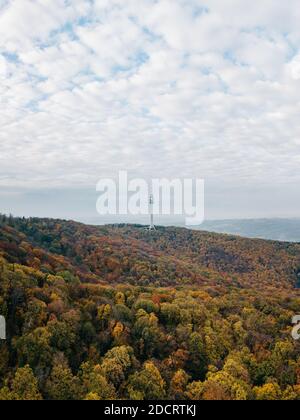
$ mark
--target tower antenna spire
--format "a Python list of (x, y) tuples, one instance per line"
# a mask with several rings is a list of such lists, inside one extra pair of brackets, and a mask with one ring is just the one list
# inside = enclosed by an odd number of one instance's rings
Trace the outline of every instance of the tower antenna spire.
[(150, 220), (150, 224), (148, 228), (149, 231), (153, 231), (156, 230), (154, 223), (154, 207), (153, 209), (154, 203), (154, 198), (152, 190), (150, 191), (149, 200), (149, 206)]

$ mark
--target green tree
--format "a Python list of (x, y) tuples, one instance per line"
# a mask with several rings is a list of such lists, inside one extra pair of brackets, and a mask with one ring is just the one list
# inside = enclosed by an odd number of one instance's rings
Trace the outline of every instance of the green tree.
[(134, 374), (129, 378), (128, 393), (130, 399), (136, 399), (151, 400), (164, 399), (166, 395), (166, 384), (157, 368), (154, 363), (150, 362), (146, 362), (142, 370)]
[(80, 398), (80, 384), (79, 379), (75, 376), (73, 376), (72, 372), (68, 365), (66, 361), (63, 360), (58, 362), (54, 361), (54, 366), (51, 373), (49, 378), (46, 384), (46, 393), (49, 399), (54, 400), (76, 400)]
[(194, 379), (204, 379), (207, 371), (207, 358), (205, 346), (202, 336), (199, 333), (195, 332), (191, 334), (188, 345), (188, 349), (190, 354), (189, 362), (188, 365), (189, 371), (192, 375)]
[(116, 392), (114, 386), (108, 382), (102, 369), (100, 365), (93, 366), (89, 362), (82, 364), (80, 373), (81, 387), (84, 399), (88, 399), (93, 395), (94, 399), (99, 400), (112, 400), (117, 398)]
[(125, 380), (131, 369), (136, 363), (133, 350), (131, 347), (125, 346), (115, 347), (108, 352), (103, 359), (102, 364), (102, 369), (106, 377), (114, 386), (118, 388)]
[(38, 328), (31, 333), (23, 336), (17, 341), (16, 345), (18, 352), (20, 366), (21, 365), (29, 364), (35, 371), (44, 371), (49, 369), (52, 364), (52, 360), (53, 350), (50, 344), (51, 334), (48, 329), (43, 327), (44, 328)]
[(10, 387), (6, 385), (0, 392), (0, 400), (17, 400), (21, 401), (28, 400), (41, 400), (42, 398), (38, 388), (38, 382), (33, 373), (32, 369), (28, 365), (23, 368), (19, 368), (16, 372), (13, 380)]

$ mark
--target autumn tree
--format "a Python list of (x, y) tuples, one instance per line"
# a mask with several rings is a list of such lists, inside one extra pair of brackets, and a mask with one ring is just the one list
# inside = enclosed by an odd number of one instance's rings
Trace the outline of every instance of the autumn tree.
[(278, 384), (274, 382), (272, 384), (271, 382), (259, 387), (255, 387), (253, 391), (254, 391), (255, 397), (258, 400), (280, 400), (282, 396), (282, 393), (280, 388)]
[(11, 384), (6, 386), (0, 390), (0, 400), (41, 400), (42, 398), (38, 388), (38, 382), (33, 373), (32, 369), (28, 365), (23, 368), (19, 368), (16, 372)]
[(81, 383), (81, 391), (83, 395), (83, 399), (91, 399), (91, 395), (96, 400), (111, 400), (116, 399), (117, 395), (114, 386), (108, 382), (102, 369), (100, 365), (94, 366), (87, 362), (81, 366), (79, 376)]
[(166, 385), (158, 369), (153, 362), (146, 362), (142, 370), (132, 375), (129, 379), (129, 383), (127, 389), (128, 395), (130, 399), (137, 400), (157, 400), (165, 398), (166, 392)]
[(103, 359), (101, 367), (106, 378), (117, 388), (124, 382), (131, 370), (137, 363), (135, 359), (133, 349), (127, 346), (122, 346), (120, 347), (115, 347), (108, 352)]
[(173, 399), (178, 400), (182, 400), (185, 398), (185, 394), (187, 386), (189, 381), (189, 377), (185, 371), (181, 369), (174, 374), (174, 375), (171, 381), (170, 388), (170, 398)]
[(63, 356), (60, 355), (55, 358), (54, 362), (54, 366), (48, 379), (46, 385), (46, 394), (50, 400), (76, 400), (80, 398), (80, 383), (78, 378), (74, 376), (66, 361)]

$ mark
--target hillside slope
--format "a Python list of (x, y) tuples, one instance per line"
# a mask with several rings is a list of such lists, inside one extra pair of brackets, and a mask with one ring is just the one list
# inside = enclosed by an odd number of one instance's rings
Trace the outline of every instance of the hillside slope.
[(141, 226), (94, 227), (58, 220), (0, 218), (0, 314), (5, 316), (7, 324), (7, 341), (0, 341), (0, 400), (78, 400), (125, 399), (218, 400), (285, 399), (300, 400), (300, 342), (292, 339), (292, 317), (300, 312), (300, 290), (296, 289), (299, 267), (299, 245), (252, 240), (172, 228), (162, 228), (150, 235)]
[(101, 281), (111, 283), (127, 283), (135, 285), (171, 286), (189, 284), (207, 285), (216, 283), (242, 287), (295, 287), (300, 279), (296, 276), (300, 270), (300, 244), (294, 244), (245, 239), (226, 235), (220, 235), (177, 228), (161, 228), (150, 234), (142, 226), (108, 226), (104, 227), (86, 226), (78, 223), (55, 220), (27, 219), (3, 219), (0, 228), (0, 253), (10, 262), (16, 262), (54, 273), (66, 269), (78, 274), (83, 281)]

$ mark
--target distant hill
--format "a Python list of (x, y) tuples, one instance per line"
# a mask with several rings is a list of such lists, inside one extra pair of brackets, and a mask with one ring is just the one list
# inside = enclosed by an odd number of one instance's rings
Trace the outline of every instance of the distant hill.
[(246, 219), (244, 220), (225, 220), (207, 221), (197, 228), (198, 229), (212, 232), (232, 234), (250, 238), (259, 238), (271, 240), (294, 242), (300, 242), (300, 219)]

